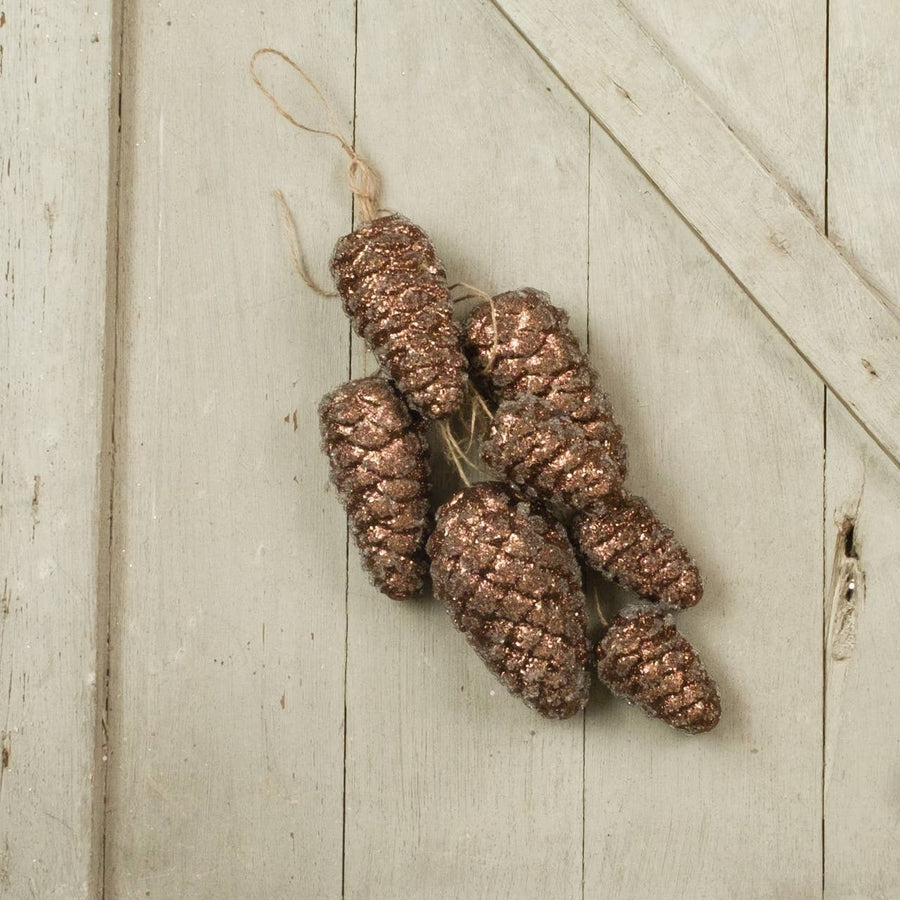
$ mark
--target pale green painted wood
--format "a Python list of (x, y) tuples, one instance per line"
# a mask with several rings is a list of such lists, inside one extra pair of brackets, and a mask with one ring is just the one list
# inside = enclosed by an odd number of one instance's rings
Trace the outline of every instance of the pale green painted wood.
[(0, 449), (0, 895), (5, 898), (86, 898), (94, 895), (99, 858), (92, 821), (101, 822), (104, 774), (101, 745), (95, 743), (103, 684), (106, 574), (101, 561), (108, 544), (107, 503), (102, 490), (108, 471), (104, 453), (104, 352), (107, 311), (110, 106), (116, 38), (109, 1), (47, 5), (11, 0), (0, 11), (0, 105), (3, 121), (0, 145)]
[[(600, 123), (634, 159), (758, 305), (896, 463), (900, 463), (900, 321), (877, 291), (827, 239), (813, 211), (782, 182), (782, 177), (743, 142), (726, 118), (728, 111), (715, 109), (707, 100), (708, 91), (695, 89), (621, 0), (576, 0), (558, 9), (525, 0), (495, 0), (522, 33), (573, 88)], [(822, 52), (825, 36), (818, 34), (817, 52)], [(778, 60), (767, 57), (759, 61), (770, 67)], [(796, 96), (806, 102), (805, 84)], [(808, 22), (814, 37), (817, 22)]]
[[(351, 552), (349, 609), (346, 897), (358, 898), (582, 897), (582, 717), (560, 723), (543, 720), (497, 683), (433, 599), (399, 605), (377, 595), (358, 566)], [(477, 0), (407, 6), (369, 0), (360, 4), (357, 97), (359, 146), (377, 161), (385, 177), (385, 204), (411, 217), (429, 232), (453, 282), (466, 281), (492, 293), (529, 284), (541, 287), (572, 313), (574, 326), (584, 335), (586, 319), (588, 130), (587, 115), (546, 69), (528, 55), (495, 11)], [(445, 471), (439, 492), (445, 496), (453, 481)], [(357, 352), (354, 372), (361, 372), (365, 363)]]
[[(680, 219), (598, 128), (593, 156), (595, 184), (611, 187), (592, 192), (592, 342), (630, 438), (632, 478), (696, 555), (705, 577), (706, 594), (700, 605), (677, 619), (719, 680), (725, 712), (718, 730), (703, 738), (683, 738), (612, 702), (590, 713), (585, 770), (598, 772), (586, 789), (586, 893), (630, 897), (815, 897), (821, 894), (821, 745), (822, 387)], [(705, 4), (679, 9), (649, 0), (637, 4), (642, 24), (691, 75), (697, 89), (743, 133), (755, 136), (762, 152), (804, 196), (812, 209), (822, 210), (824, 125), (824, 79), (812, 77), (824, 64), (824, 12), (813, 2)]]
[[(897, 787), (900, 776), (900, 666), (897, 651), (900, 635), (900, 472), (885, 461), (855, 423), (831, 397), (827, 409), (826, 597), (826, 614), (834, 625), (826, 640), (827, 692), (825, 811), (825, 895), (830, 899), (900, 897), (900, 864), (896, 850), (900, 837)], [(895, 4), (867, 0), (855, 3), (832, 0), (830, 22), (829, 234), (886, 293), (894, 310), (900, 312), (900, 264), (896, 236), (900, 221), (900, 157), (900, 131), (895, 100), (900, 79), (900, 66), (894, 50), (900, 37), (900, 11)], [(853, 557), (849, 559), (841, 530), (849, 516), (854, 526)]]
[[(327, 464), (320, 453), (315, 404), (326, 390), (347, 377), (348, 331), (339, 304), (310, 297), (293, 272), (271, 190), (280, 186), (296, 205), (306, 251), (316, 265), (327, 259), (333, 238), (350, 224), (350, 204), (344, 188), (344, 162), (329, 142), (301, 135), (278, 118), (250, 82), (247, 65), (254, 49), (275, 40), (302, 60), (345, 118), (353, 108), (354, 3), (248, 6), (234, 2), (187, 6), (142, 1), (127, 4), (123, 114), (121, 290), (114, 551), (115, 613), (111, 641), (110, 725), (112, 748), (107, 833), (107, 897), (337, 897), (341, 893), (346, 535), (344, 516), (327, 485)], [(271, 78), (300, 111), (311, 110), (309, 94), (277, 69)]]
[(701, 605), (678, 616), (678, 626), (694, 644), (719, 684), (724, 710), (720, 726), (708, 736), (685, 737), (615, 700), (599, 695), (586, 720), (585, 895), (690, 898), (815, 897), (821, 885), (821, 507), (822, 501), (821, 386), (672, 211), (599, 129), (592, 154), (595, 189), (592, 202), (591, 309), (592, 357), (597, 360), (630, 444), (630, 487), (647, 498), (696, 557), (706, 582)]
[[(190, 10), (141, 2), (126, 5), (117, 376), (113, 387), (107, 278), (118, 169), (108, 130), (117, 27), (105, 5), (53, 14), (6, 6), (0, 95), (15, 114), (0, 174), (9, 265), (3, 304), (0, 477), (0, 739), (9, 763), (0, 773), (0, 896), (95, 897), (105, 831), (106, 897), (345, 897), (820, 896), (839, 898), (892, 897), (900, 888), (894, 795), (899, 713), (896, 685), (898, 471), (834, 398), (828, 399), (824, 499), (822, 386), (662, 198), (581, 108), (494, 7), (473, 0), (404, 9), (378, 0), (255, 10), (229, 4)], [(589, 345), (631, 442), (631, 477), (696, 554), (707, 576), (707, 599), (678, 619), (722, 683), (726, 717), (710, 737), (686, 739), (595, 690), (586, 720), (544, 723), (496, 684), (434, 601), (398, 605), (378, 596), (361, 571), (319, 453), (314, 408), (320, 395), (353, 373), (372, 371), (335, 303), (316, 298), (294, 276), (269, 190), (284, 187), (297, 212), (306, 256), (321, 279), (334, 240), (352, 225), (343, 158), (329, 142), (293, 132), (252, 89), (245, 67), (254, 48), (272, 42), (295, 54), (323, 86), (345, 126), (384, 172), (386, 201), (427, 228), (454, 279), (495, 291), (528, 283), (549, 290)], [(633, 0), (631, 12), (693, 90), (820, 220), (824, 212), (824, 2), (673, 4)], [(831, 4), (829, 236), (897, 310), (895, 132), (892, 99), (899, 76), (889, 52), (900, 18), (878, 0)], [(110, 409), (116, 395), (108, 805), (103, 815), (104, 695)], [(845, 580), (830, 581), (846, 515), (855, 523), (856, 634), (833, 625), (848, 611)], [(283, 70), (266, 70), (296, 113), (314, 116), (311, 97)], [(544, 6), (503, 0), (524, 30)], [(608, 612), (624, 597), (600, 591)]]

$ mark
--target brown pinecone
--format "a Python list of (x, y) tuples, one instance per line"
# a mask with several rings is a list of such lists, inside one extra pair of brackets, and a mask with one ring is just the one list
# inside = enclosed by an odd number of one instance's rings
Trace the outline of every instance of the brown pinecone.
[(412, 408), (424, 416), (437, 419), (449, 416), (461, 406), (464, 397), (467, 365), (459, 345), (459, 331), (453, 320), (445, 273), (428, 238), (422, 230), (400, 215), (387, 215), (365, 225), (338, 241), (331, 262), (331, 269), (348, 316)]
[(579, 565), (565, 532), (558, 523), (527, 502), (520, 500), (508, 485), (487, 481), (459, 491), (438, 510), (435, 530), (428, 544), (435, 595), (445, 602), (454, 621), (490, 669), (508, 689), (547, 718), (569, 718), (584, 708), (588, 699), (586, 612)]
[(720, 698), (714, 681), (710, 678), (697, 654), (687, 640), (677, 632), (670, 618), (653, 608), (640, 607), (625, 610), (614, 619), (600, 640), (597, 650), (597, 668), (600, 679), (615, 693), (640, 706), (650, 715), (662, 719), (674, 727), (690, 733), (704, 733), (715, 727), (720, 717)]
[(608, 397), (598, 389), (596, 375), (568, 325), (568, 315), (552, 304), (546, 294), (531, 288), (501, 294), (493, 298), (493, 310), (486, 301), (473, 309), (465, 323), (463, 341), (473, 372), (484, 380), (497, 400), (513, 399), (529, 394), (543, 398), (559, 413), (582, 425), (590, 438), (601, 443), (610, 457), (617, 462), (623, 477), (626, 469), (626, 455), (621, 431), (614, 418)]
[(577, 517), (570, 526), (573, 541), (588, 565), (645, 599), (684, 609), (696, 605), (702, 597), (703, 589), (699, 570), (687, 552), (675, 538), (671, 530), (661, 523), (642, 497), (626, 494), (616, 499), (612, 498), (591, 512)]
[(581, 510), (590, 510), (611, 494), (621, 491), (621, 478), (618, 465), (611, 459), (602, 445), (588, 438), (583, 428), (557, 413), (552, 404), (545, 400), (531, 396), (516, 400), (504, 401), (496, 411), (487, 438), (482, 446), (483, 457), (488, 466), (531, 496), (547, 501)]
[(430, 469), (428, 450), (421, 422), (412, 416), (401, 398), (387, 381), (377, 376), (359, 379), (343, 385), (320, 401), (319, 412), (324, 449), (330, 461), (332, 480), (345, 503), (354, 535), (366, 568), (379, 589), (392, 599), (409, 599), (422, 589), (428, 566), (425, 545), (431, 522), (429, 501)]

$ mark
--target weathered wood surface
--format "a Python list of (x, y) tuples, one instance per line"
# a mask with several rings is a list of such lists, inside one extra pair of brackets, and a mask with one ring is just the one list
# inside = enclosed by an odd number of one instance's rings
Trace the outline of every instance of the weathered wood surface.
[[(900, 896), (900, 866), (896, 849), (900, 841), (900, 759), (900, 657), (900, 472), (885, 460), (841, 406), (830, 397), (827, 408), (826, 550), (826, 616), (830, 631), (826, 633), (825, 893), (828, 898), (886, 898)], [(831, 0), (828, 234), (887, 295), (894, 310), (900, 312), (900, 259), (896, 237), (900, 223), (900, 126), (894, 101), (900, 81), (900, 63), (894, 50), (900, 37), (900, 16), (895, 6), (873, 1)]]
[[(822, 386), (667, 203), (596, 127), (592, 200), (591, 309), (593, 355), (603, 365), (632, 443), (632, 477), (696, 554), (707, 581), (704, 601), (678, 619), (720, 679), (727, 716), (707, 741), (679, 741), (616, 703), (589, 713), (586, 770), (598, 773), (586, 782), (586, 895), (693, 897), (813, 897), (821, 894), (821, 725)], [(704, 5), (704, 16), (674, 16), (668, 5), (646, 1), (638, 5), (643, 24), (675, 58), (694, 63), (694, 76), (711, 104), (734, 111), (737, 126), (763, 140), (762, 150), (808, 198), (810, 208), (823, 210), (823, 158), (808, 149), (824, 145), (824, 109), (824, 80), (807, 77), (820, 64), (826, 18), (810, 0), (779, 4), (750, 2)], [(659, 866), (641, 866), (653, 848), (661, 853)], [(777, 52), (783, 41), (793, 52)]]
[(95, 895), (98, 858), (92, 824), (102, 825), (103, 773), (100, 723), (104, 662), (108, 531), (107, 460), (103, 458), (105, 423), (104, 366), (110, 189), (110, 102), (115, 33), (108, 1), (45, 6), (13, 0), (0, 7), (0, 104), (3, 121), (0, 142), (0, 438), (0, 883), (0, 897), (83, 898)]
[[(587, 717), (585, 811), (585, 894), (591, 896), (707, 898), (814, 895), (821, 882), (821, 579), (821, 384), (665, 203), (598, 128), (592, 156), (595, 190), (592, 203), (591, 304), (592, 356), (600, 363), (629, 441), (632, 488), (646, 496), (696, 556), (706, 581), (702, 604), (678, 617), (679, 624), (718, 679), (726, 714), (718, 729), (702, 741), (672, 734), (638, 712), (599, 694)], [(791, 602), (772, 608), (784, 585), (790, 572)], [(659, 865), (641, 866), (654, 847), (659, 851)]]
[(900, 319), (884, 298), (827, 239), (814, 215), (783, 186), (778, 174), (753, 154), (720, 113), (692, 86), (621, 0), (574, 0), (563, 7), (531, 0), (496, 0), (500, 8), (654, 182), (749, 295), (893, 459), (900, 466)]
[[(453, 627), (444, 609), (432, 600), (398, 606), (377, 595), (359, 569), (354, 551), (350, 563), (347, 717), (346, 897), (581, 897), (583, 737), (581, 717), (548, 728), (533, 712), (509, 697)], [(358, 27), (357, 134), (365, 151), (375, 154), (385, 178), (385, 202), (426, 227), (446, 264), (451, 282), (464, 281), (494, 292), (526, 285), (541, 285), (572, 313), (577, 329), (585, 334), (587, 291), (588, 116), (545, 67), (522, 52), (521, 43), (492, 8), (476, 0), (464, 0), (447, 6), (382, 1), (361, 3)]]
[(250, 13), (239, 2), (184, 7), (141, 0), (127, 5), (123, 83), (122, 225), (113, 574), (114, 591), (109, 722), (111, 749), (107, 826), (107, 897), (334, 897), (341, 893), (346, 560), (344, 516), (327, 486), (327, 467), (320, 452), (315, 403), (326, 390), (347, 377), (348, 328), (338, 304), (305, 295), (292, 271), (271, 189), (280, 186), (297, 204), (310, 260), (326, 260), (334, 237), (351, 226), (342, 159), (293, 132), (250, 85), (247, 64), (254, 49), (284, 36), (345, 117), (353, 110), (354, 4), (269, 4)]
[[(19, 4), (0, 14), (0, 97), (15, 114), (0, 151), (8, 255), (0, 406), (0, 576), (6, 580), (0, 622), (0, 896), (257, 897), (891, 897), (900, 893), (896, 790), (900, 472), (728, 274), (735, 275), (844, 397), (891, 452), (891, 407), (872, 399), (896, 378), (898, 354), (865, 356), (879, 377), (840, 370), (841, 350), (819, 339), (836, 321), (826, 303), (884, 294), (875, 315), (885, 338), (897, 316), (898, 129), (893, 102), (900, 71), (891, 51), (900, 13), (882, 0), (581, 3), (497, 0), (459, 0), (443, 5), (365, 2), (184, 8), (141, 1), (125, 4), (121, 155), (109, 151), (118, 24), (105, 6), (50, 16)], [(319, 452), (314, 403), (328, 388), (371, 367), (336, 304), (313, 296), (293, 274), (270, 189), (282, 187), (297, 212), (306, 257), (321, 280), (333, 240), (353, 224), (343, 156), (330, 142), (293, 131), (252, 88), (245, 68), (253, 49), (271, 43), (290, 51), (323, 86), (343, 126), (383, 170), (386, 202), (429, 230), (452, 277), (493, 291), (533, 283), (569, 310), (613, 398), (631, 447), (631, 479), (696, 554), (708, 580), (704, 604), (678, 618), (721, 682), (726, 717), (710, 737), (686, 739), (595, 691), (585, 718), (546, 724), (504, 693), (433, 601), (397, 605), (377, 596), (360, 568)], [(321, 121), (310, 93), (270, 59), (262, 72), (299, 118)], [(109, 765), (103, 778), (106, 624), (109, 609)], [(521, 37), (525, 33), (579, 92), (575, 98)], [(837, 271), (848, 291), (814, 295)], [(600, 586), (607, 612), (627, 598)], [(108, 464), (114, 398), (115, 468)], [(859, 311), (844, 326), (861, 335)], [(563, 46), (573, 20), (584, 26)]]

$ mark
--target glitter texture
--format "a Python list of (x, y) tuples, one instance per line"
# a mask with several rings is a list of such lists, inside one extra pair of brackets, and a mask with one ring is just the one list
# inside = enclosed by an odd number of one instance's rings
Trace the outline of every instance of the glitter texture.
[(586, 613), (579, 566), (563, 527), (535, 506), (519, 499), (508, 485), (488, 481), (460, 491), (438, 510), (435, 530), (428, 543), (435, 595), (445, 602), (451, 617), (490, 669), (508, 689), (547, 718), (569, 718), (584, 708), (588, 699)]
[(459, 332), (453, 320), (445, 273), (428, 238), (422, 230), (400, 215), (390, 215), (374, 220), (341, 239), (336, 246), (330, 265), (347, 315), (406, 399), (410, 407), (426, 417), (437, 419), (449, 416), (461, 406), (465, 393), (466, 361), (459, 346)]
[(570, 527), (573, 541), (588, 565), (645, 599), (679, 608), (695, 606), (702, 597), (703, 589), (699, 570), (685, 549), (676, 540), (671, 530), (661, 523), (642, 497), (624, 495), (616, 500), (611, 499), (594, 511), (576, 518)]
[(493, 299), (493, 312), (488, 302), (476, 306), (468, 317), (464, 331), (464, 347), (474, 374), (484, 381), (497, 400), (515, 399), (529, 394), (545, 399), (558, 414), (567, 416), (584, 428), (589, 438), (602, 444), (607, 453), (618, 465), (621, 476), (625, 474), (626, 462), (621, 430), (614, 419), (608, 397), (598, 389), (596, 375), (568, 325), (568, 315), (550, 302), (546, 294), (530, 288), (500, 294)]
[(408, 599), (420, 592), (427, 572), (427, 560), (424, 550), (430, 523), (429, 499), (430, 473), (428, 450), (420, 421), (413, 418), (402, 399), (387, 381), (379, 377), (369, 377), (347, 383), (320, 401), (319, 412), (324, 449), (330, 461), (332, 480), (345, 503), (354, 535), (366, 568), (379, 589), (392, 599)]
[(720, 698), (716, 687), (696, 653), (686, 639), (677, 632), (670, 618), (650, 607), (626, 609), (613, 620), (600, 641), (597, 650), (597, 668), (600, 679), (615, 693), (640, 706), (650, 715), (661, 719), (676, 728), (691, 733), (707, 732), (716, 726), (720, 718)]
[(600, 443), (590, 440), (581, 426), (557, 415), (551, 403), (535, 397), (526, 397), (520, 400), (504, 401), (497, 409), (487, 438), (482, 446), (483, 458), (490, 468), (531, 496), (553, 503), (588, 511), (611, 494), (621, 492), (621, 478), (619, 468)]

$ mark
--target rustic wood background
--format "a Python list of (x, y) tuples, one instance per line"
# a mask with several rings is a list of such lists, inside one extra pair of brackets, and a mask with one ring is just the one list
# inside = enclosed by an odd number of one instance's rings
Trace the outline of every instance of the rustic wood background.
[[(900, 7), (890, 0), (496, 0), (177, 3), (173, 0), (6, 0), (0, 7), (0, 214), (5, 256), (0, 265), (0, 897), (139, 898), (896, 898), (900, 897), (900, 392), (900, 107)], [(297, 212), (306, 255), (321, 278), (334, 240), (353, 226), (342, 156), (330, 142), (292, 130), (251, 86), (246, 64), (256, 47), (274, 44), (293, 54), (325, 89), (343, 124), (383, 172), (387, 201), (429, 230), (454, 279), (492, 290), (539, 285), (569, 310), (627, 430), (633, 481), (695, 552), (707, 578), (704, 604), (679, 620), (720, 680), (726, 716), (711, 736), (687, 739), (595, 690), (585, 717), (546, 723), (503, 692), (434, 602), (394, 604), (376, 595), (359, 567), (317, 443), (316, 400), (367, 363), (337, 304), (316, 299), (294, 276), (270, 190), (280, 186)], [(315, 116), (311, 96), (282, 67), (265, 71), (298, 116)]]

